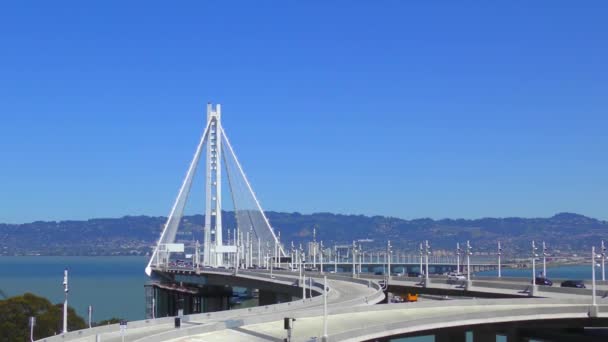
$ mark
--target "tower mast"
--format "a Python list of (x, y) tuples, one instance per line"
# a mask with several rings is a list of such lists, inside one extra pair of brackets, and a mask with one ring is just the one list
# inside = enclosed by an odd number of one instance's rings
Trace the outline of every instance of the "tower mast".
[(209, 103), (207, 106), (207, 121), (210, 128), (207, 145), (206, 162), (206, 204), (204, 234), (204, 265), (219, 266), (223, 265), (223, 254), (221, 246), (223, 245), (222, 230), (221, 187), (221, 162), (222, 156), (221, 141), (222, 137), (221, 114), (221, 107), (218, 103), (215, 108)]

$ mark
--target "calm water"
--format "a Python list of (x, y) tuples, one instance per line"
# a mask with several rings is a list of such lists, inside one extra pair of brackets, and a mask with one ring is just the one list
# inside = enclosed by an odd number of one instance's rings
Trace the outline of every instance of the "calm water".
[(29, 292), (48, 298), (53, 303), (63, 302), (63, 271), (66, 266), (69, 270), (70, 275), (69, 284), (69, 305), (75, 308), (79, 315), (86, 319), (88, 305), (94, 305), (93, 321), (97, 321), (113, 317), (117, 317), (133, 320), (145, 318), (144, 303), (145, 298), (143, 286), (147, 278), (143, 271), (148, 260), (143, 257), (0, 257), (0, 288), (9, 296), (18, 295)]

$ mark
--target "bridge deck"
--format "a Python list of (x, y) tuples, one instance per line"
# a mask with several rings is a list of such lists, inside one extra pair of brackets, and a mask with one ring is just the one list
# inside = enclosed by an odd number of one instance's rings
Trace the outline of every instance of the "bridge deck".
[[(379, 337), (457, 326), (510, 321), (519, 321), (543, 319), (586, 319), (590, 305), (579, 303), (557, 303), (541, 302), (537, 299), (523, 299), (515, 302), (503, 299), (501, 300), (478, 300), (397, 304), (369, 307), (331, 314), (328, 320), (328, 333), (331, 341), (359, 341)], [(248, 325), (169, 340), (173, 342), (280, 341), (286, 337), (282, 319), (268, 322)], [(292, 341), (309, 341), (314, 337), (321, 337), (323, 318), (318, 316), (298, 317), (295, 323), (292, 337)], [(599, 317), (608, 318), (608, 314), (601, 313)]]

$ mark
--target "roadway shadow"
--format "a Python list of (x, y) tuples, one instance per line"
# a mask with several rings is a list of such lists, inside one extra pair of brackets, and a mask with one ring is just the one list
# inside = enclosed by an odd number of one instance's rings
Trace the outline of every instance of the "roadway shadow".
[(257, 337), (265, 340), (279, 342), (284, 342), (284, 340), (279, 338), (275, 338), (275, 337), (257, 332), (256, 332), (238, 327), (234, 327), (236, 328), (231, 328), (231, 329), (239, 332)]

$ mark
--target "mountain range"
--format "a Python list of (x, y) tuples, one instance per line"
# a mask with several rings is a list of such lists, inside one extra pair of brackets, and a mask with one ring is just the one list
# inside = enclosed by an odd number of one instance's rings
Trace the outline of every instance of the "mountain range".
[[(591, 245), (599, 245), (600, 240), (608, 237), (608, 222), (572, 213), (560, 213), (547, 218), (517, 218), (445, 219), (437, 220), (426, 218), (407, 220), (398, 218), (381, 216), (347, 215), (327, 213), (304, 214), (273, 212), (265, 213), (274, 228), (281, 233), (281, 242), (305, 243), (311, 240), (315, 228), (318, 241), (323, 240), (326, 247), (336, 244), (351, 244), (353, 240), (372, 240), (365, 243), (368, 249), (383, 249), (390, 238), (393, 248), (417, 254), (419, 242), (429, 240), (434, 251), (454, 251), (456, 242), (465, 243), (469, 239), (477, 253), (495, 253), (497, 241), (501, 241), (505, 254), (529, 253), (531, 240), (545, 241), (554, 254), (570, 254), (588, 251)], [(141, 255), (149, 253), (159, 236), (166, 218), (158, 216), (127, 216), (119, 218), (101, 218), (78, 221), (74, 220), (58, 221), (40, 221), (22, 224), (0, 224), (0, 255)], [(183, 240), (202, 240), (203, 215), (191, 215), (184, 218), (177, 238)], [(236, 223), (232, 212), (223, 212), (224, 227), (235, 227)]]

